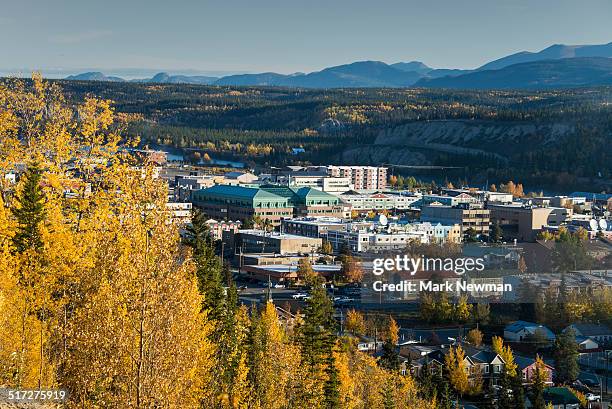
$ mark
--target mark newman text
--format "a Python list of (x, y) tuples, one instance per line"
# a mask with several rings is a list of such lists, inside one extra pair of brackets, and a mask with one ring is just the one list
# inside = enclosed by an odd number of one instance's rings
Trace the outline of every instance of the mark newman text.
[(381, 292), (453, 292), (512, 292), (512, 284), (478, 283), (469, 283), (464, 280), (448, 281), (441, 283), (437, 283), (427, 280), (417, 282), (410, 280), (404, 280), (397, 283), (385, 283), (381, 281), (373, 281), (373, 287), (374, 291)]

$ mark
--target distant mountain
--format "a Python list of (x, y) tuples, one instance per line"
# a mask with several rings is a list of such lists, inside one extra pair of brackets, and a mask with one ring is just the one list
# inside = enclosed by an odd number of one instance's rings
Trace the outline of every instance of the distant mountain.
[(280, 86), (311, 88), (340, 88), (363, 87), (406, 87), (415, 83), (422, 75), (413, 71), (405, 71), (378, 61), (362, 61), (343, 65), (326, 68), (320, 71), (304, 74), (283, 75), (274, 73), (250, 74), (224, 77), (214, 83), (217, 85), (257, 85)]
[(612, 85), (612, 58), (591, 57), (589, 58), (569, 58), (531, 62), (516, 64), (497, 70), (481, 70), (454, 77), (446, 77), (434, 79), (422, 79), (415, 84), (417, 86), (433, 88), (487, 89), (556, 88), (567, 88), (600, 85)]
[[(390, 65), (379, 61), (362, 61), (330, 67), (312, 73), (296, 73), (287, 75), (271, 72), (223, 76), (225, 77), (177, 75), (161, 72), (150, 78), (131, 80), (131, 82), (152, 83), (193, 84), (228, 86), (277, 86), (311, 88), (401, 87), (409, 87), (415, 85), (426, 87), (475, 88), (512, 88), (571, 87), (589, 85), (607, 84), (606, 61), (600, 61), (596, 58), (612, 58), (612, 43), (598, 45), (554, 45), (538, 52), (522, 52), (510, 55), (488, 63), (474, 70), (450, 69), (434, 69), (419, 61), (399, 62)], [(107, 76), (100, 72), (88, 72), (67, 77), (70, 80), (110, 81), (125, 81), (120, 77)], [(566, 64), (555, 64), (554, 61), (577, 60)], [(522, 64), (536, 64), (518, 67)], [(591, 79), (587, 75), (595, 75)]]
[(219, 79), (214, 82), (215, 85), (251, 86), (277, 86), (286, 85), (285, 82), (291, 76), (270, 72), (257, 74), (246, 74), (226, 76)]
[(433, 70), (433, 69), (429, 67), (423, 63), (419, 61), (413, 61), (409, 62), (399, 62), (390, 65), (393, 67), (400, 70), (410, 72), (416, 72), (423, 75)]
[(435, 69), (428, 72), (424, 75), (424, 78), (439, 78), (447, 76), (451, 76), (452, 77), (461, 75), (472, 72), (473, 70), (451, 69)]
[(156, 83), (186, 84), (199, 84), (206, 85), (214, 83), (218, 79), (217, 77), (203, 76), (170, 75), (169, 73), (162, 72), (155, 75), (151, 78), (147, 79), (132, 80), (133, 82)]
[(480, 71), (485, 70), (500, 69), (514, 64), (537, 61), (569, 58), (588, 57), (612, 57), (612, 41), (611, 43), (600, 45), (566, 45), (556, 44), (536, 53), (524, 51), (501, 58), (488, 63), (478, 68)]
[(412, 85), (422, 76), (416, 72), (408, 72), (398, 69), (379, 61), (364, 61), (327, 68), (321, 71), (299, 76), (292, 77), (288, 79), (289, 84), (293, 86), (312, 88), (378, 87), (407, 87)]
[(119, 77), (111, 76), (107, 76), (100, 72), (87, 72), (79, 74), (75, 75), (72, 75), (65, 78), (67, 80), (93, 81), (102, 81), (121, 82), (126, 81)]

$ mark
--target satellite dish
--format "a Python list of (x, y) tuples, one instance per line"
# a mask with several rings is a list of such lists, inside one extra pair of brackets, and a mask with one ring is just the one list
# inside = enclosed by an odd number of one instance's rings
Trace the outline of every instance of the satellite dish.
[(599, 225), (597, 221), (598, 220), (592, 219), (589, 221), (590, 229), (590, 230), (595, 231), (593, 230), (598, 230)]
[(604, 219), (600, 219), (599, 222), (599, 226), (602, 231), (606, 231), (608, 227), (607, 221)]

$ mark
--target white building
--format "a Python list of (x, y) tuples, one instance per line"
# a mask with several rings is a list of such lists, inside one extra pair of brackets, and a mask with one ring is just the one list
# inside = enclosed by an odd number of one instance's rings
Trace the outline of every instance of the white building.
[(421, 196), (417, 195), (410, 196), (406, 195), (399, 195), (382, 193), (366, 194), (359, 194), (348, 192), (339, 196), (342, 201), (351, 205), (352, 209), (359, 212), (378, 211), (408, 210), (412, 208), (414, 203), (420, 200)]

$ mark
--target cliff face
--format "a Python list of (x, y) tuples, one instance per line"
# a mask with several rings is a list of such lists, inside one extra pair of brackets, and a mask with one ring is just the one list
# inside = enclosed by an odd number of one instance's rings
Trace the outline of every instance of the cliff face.
[(576, 125), (569, 123), (541, 123), (450, 120), (451, 121), (430, 121), (414, 122), (391, 128), (381, 130), (371, 145), (354, 146), (346, 149), (338, 155), (340, 159), (348, 163), (364, 163), (373, 164), (390, 163), (402, 165), (432, 165), (439, 154), (464, 155), (486, 155), (505, 163), (511, 156), (529, 149), (537, 149), (552, 145), (575, 131)]

